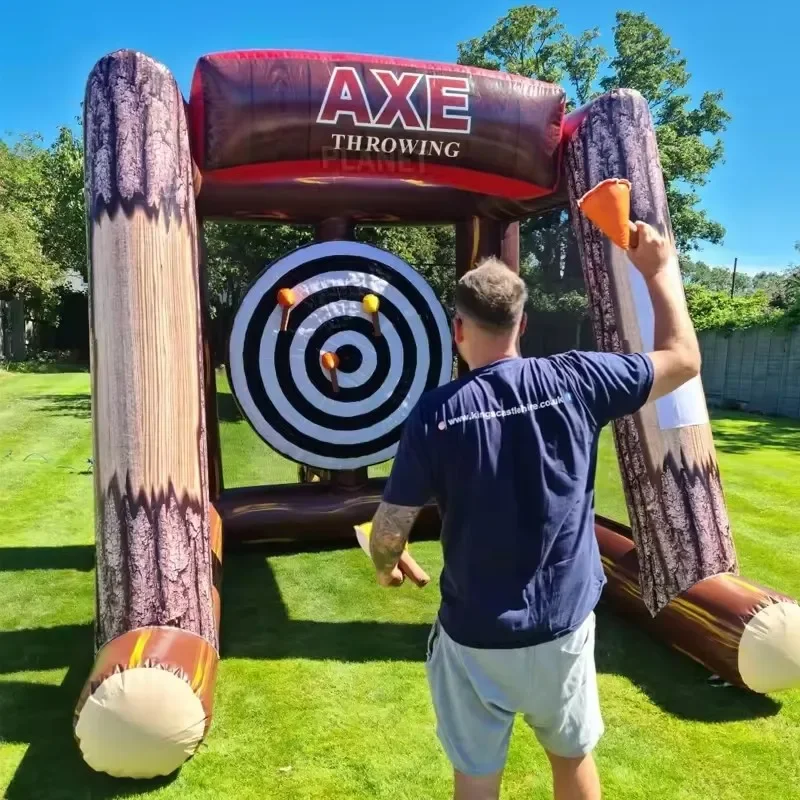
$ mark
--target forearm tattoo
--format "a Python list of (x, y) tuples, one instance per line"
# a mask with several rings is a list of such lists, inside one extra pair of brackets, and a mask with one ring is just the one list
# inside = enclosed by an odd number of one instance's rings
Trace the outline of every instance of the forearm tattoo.
[(421, 508), (416, 507), (400, 506), (381, 502), (373, 520), (370, 542), (370, 550), (372, 559), (378, 572), (389, 572), (396, 566), (408, 541), (411, 528)]

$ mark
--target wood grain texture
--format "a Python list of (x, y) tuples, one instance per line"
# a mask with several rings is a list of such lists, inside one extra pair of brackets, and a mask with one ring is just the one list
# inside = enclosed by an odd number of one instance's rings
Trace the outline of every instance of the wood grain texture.
[[(737, 565), (709, 424), (661, 431), (653, 404), (631, 417), (616, 421), (614, 429), (625, 492), (639, 559), (642, 594), (648, 609), (654, 616), (673, 599), (699, 581), (719, 573), (736, 571)], [(578, 210), (577, 201), (586, 191), (607, 178), (626, 178), (632, 182), (632, 219), (646, 221), (671, 237), (671, 226), (654, 130), (646, 101), (636, 92), (621, 90), (598, 99), (589, 107), (567, 145), (565, 163), (573, 222), (581, 251), (597, 343), (603, 351), (633, 352), (642, 350), (642, 341), (632, 296), (627, 261), (623, 252), (608, 241)]]
[(172, 626), (199, 635), (216, 648), (218, 644), (212, 597), (213, 562), (210, 539), (207, 401), (199, 278), (198, 237), (194, 206), (194, 185), (183, 101), (174, 79), (163, 66), (137, 52), (119, 51), (101, 60), (90, 74), (85, 101), (86, 185), (90, 250), (91, 327), (97, 547), (97, 647), (132, 629), (148, 626)]

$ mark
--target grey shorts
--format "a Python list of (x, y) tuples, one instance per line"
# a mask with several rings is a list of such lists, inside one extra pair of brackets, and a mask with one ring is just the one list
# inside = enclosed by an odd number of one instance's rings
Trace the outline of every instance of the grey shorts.
[(522, 714), (544, 748), (555, 756), (580, 758), (593, 750), (604, 731), (599, 703), (594, 655), (595, 635), (595, 617), (592, 613), (576, 631), (555, 641), (521, 649), (492, 650), (467, 648), (453, 641), (436, 621), (430, 634), (426, 666), (437, 722), (437, 732), (446, 753), (456, 770), (467, 775), (480, 776), (500, 772), (505, 764), (513, 724), (517, 714)]

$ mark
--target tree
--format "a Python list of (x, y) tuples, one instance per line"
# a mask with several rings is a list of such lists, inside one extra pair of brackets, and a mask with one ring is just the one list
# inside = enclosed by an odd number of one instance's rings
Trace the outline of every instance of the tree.
[(559, 22), (557, 9), (527, 5), (512, 9), (482, 36), (458, 44), (458, 63), (489, 69), (509, 72), (553, 83), (561, 83), (564, 73), (564, 26)]
[(42, 172), (43, 182), (43, 193), (37, 204), (40, 216), (41, 241), (44, 253), (65, 272), (77, 273), (87, 279), (86, 230), (83, 167), (83, 149), (80, 141), (69, 127), (61, 126), (57, 137), (44, 156)]
[(607, 52), (603, 47), (593, 44), (600, 36), (600, 31), (597, 27), (583, 32), (577, 39), (566, 32), (563, 37), (562, 48), (562, 55), (565, 73), (572, 87), (578, 105), (584, 105), (597, 95), (596, 82), (600, 69), (607, 57)]
[(362, 226), (357, 231), (357, 237), (360, 241), (380, 247), (396, 255), (415, 267), (432, 287), (437, 296), (446, 308), (452, 310), (453, 298), (455, 286), (455, 241), (453, 226)]
[(36, 212), (43, 190), (43, 151), (34, 137), (22, 137), (13, 147), (0, 140), (0, 295), (5, 299), (19, 297), (28, 299), (52, 295), (60, 276), (59, 268), (45, 255), (40, 238), (41, 230)]
[(607, 56), (606, 51), (595, 43), (601, 34), (598, 28), (586, 30), (577, 37), (570, 35), (558, 18), (558, 9), (526, 5), (512, 9), (482, 36), (458, 44), (458, 63), (512, 73), (556, 84), (567, 82), (573, 87), (574, 97), (569, 97), (569, 105), (587, 102), (594, 94), (600, 69)]
[[(512, 9), (483, 35), (458, 45), (458, 63), (509, 72), (554, 83), (569, 83), (574, 95), (568, 99), (568, 106), (584, 103), (594, 96), (600, 68), (606, 58), (606, 51), (595, 43), (600, 34), (598, 29), (588, 29), (575, 37), (568, 33), (558, 18), (557, 9), (529, 5)], [(529, 288), (531, 310), (538, 313), (540, 319), (562, 322), (574, 332), (568, 335), (568, 347), (579, 340), (580, 327), (588, 312), (577, 245), (567, 212), (559, 209), (522, 222), (520, 232), (522, 274)]]
[(617, 12), (614, 33), (616, 55), (610, 62), (611, 73), (601, 80), (601, 86), (606, 91), (621, 87), (636, 89), (648, 100), (654, 120), (675, 237), (680, 250), (691, 250), (699, 241), (720, 242), (725, 232), (722, 226), (709, 218), (706, 212), (698, 207), (699, 197), (693, 188), (705, 184), (711, 171), (722, 160), (724, 149), (720, 135), (725, 129), (731, 117), (722, 106), (722, 91), (705, 91), (695, 109), (690, 107), (690, 96), (683, 91), (690, 80), (686, 59), (672, 45), (670, 37), (642, 13)]
[(733, 294), (750, 294), (757, 288), (754, 284), (754, 279), (748, 274), (740, 270), (736, 272), (735, 283), (732, 269), (719, 266), (712, 267), (702, 262), (696, 262), (684, 257), (680, 259), (685, 283), (692, 285), (700, 285), (712, 291), (731, 293), (731, 287), (733, 282)]
[(36, 137), (25, 136), (12, 146), (0, 140), (0, 339), (3, 348), (0, 356), (20, 360), (26, 358), (26, 340), (25, 327), (27, 312), (26, 306), (29, 301), (44, 303), (52, 301), (59, 278), (59, 271), (56, 265), (48, 259), (41, 246), (39, 221), (35, 212), (36, 204), (42, 193), (42, 151)]
[[(785, 277), (781, 296), (786, 312), (787, 321), (791, 324), (800, 325), (800, 265), (791, 265), (788, 272)], [(800, 254), (800, 241), (795, 243), (795, 248)]]
[(785, 281), (785, 274), (778, 272), (761, 271), (753, 276), (752, 282), (754, 290), (763, 291), (771, 300), (780, 294), (783, 288)]
[(700, 331), (708, 329), (741, 329), (761, 325), (774, 324), (782, 320), (784, 314), (771, 306), (768, 297), (761, 291), (748, 294), (730, 296), (729, 292), (711, 290), (699, 284), (686, 285), (686, 296), (690, 314), (696, 330)]
[(38, 294), (48, 294), (54, 290), (59, 274), (57, 267), (44, 256), (33, 219), (27, 209), (18, 209), (14, 211), (0, 209), (0, 298), (5, 299), (20, 297), (30, 298)]
[(656, 128), (676, 241), (680, 250), (691, 250), (701, 241), (720, 242), (725, 230), (701, 209), (695, 188), (705, 184), (710, 173), (723, 157), (723, 145), (720, 137), (730, 118), (722, 106), (722, 92), (706, 90), (696, 107), (691, 107), (691, 97), (683, 91), (690, 78), (686, 60), (672, 44), (669, 36), (643, 14), (618, 12), (614, 29), (615, 54), (609, 62), (603, 48), (596, 44), (599, 34), (597, 28), (584, 31), (576, 37), (568, 33), (559, 21), (557, 9), (529, 5), (512, 9), (483, 35), (458, 45), (459, 63), (512, 72), (546, 81), (565, 84), (572, 89), (567, 104), (584, 103), (596, 95), (598, 88), (607, 91), (622, 87), (636, 89), (648, 100)]
[[(693, 187), (702, 185), (723, 154), (720, 135), (729, 119), (721, 104), (721, 92), (706, 92), (692, 109), (689, 96), (682, 92), (689, 80), (686, 61), (665, 33), (642, 14), (618, 12), (614, 29), (615, 50), (612, 59), (598, 43), (600, 30), (592, 27), (573, 36), (560, 21), (557, 9), (528, 5), (512, 9), (483, 35), (458, 44), (458, 63), (515, 73), (531, 78), (566, 85), (568, 109), (588, 102), (602, 92), (624, 87), (639, 90), (649, 102), (659, 143), (676, 242), (681, 251), (690, 251), (700, 241), (720, 242), (725, 230), (698, 207), (699, 199)], [(566, 211), (558, 210), (521, 223), (522, 272), (529, 287), (532, 309), (542, 314), (553, 314), (547, 324), (571, 326), (574, 332), (565, 344), (580, 343), (581, 327), (588, 313), (576, 241)], [(723, 270), (695, 264), (691, 279), (730, 292), (731, 275)], [(750, 276), (737, 274), (736, 291), (749, 291)]]
[(311, 241), (313, 236), (308, 228), (285, 225), (264, 225), (247, 222), (207, 222), (204, 227), (205, 255), (207, 282), (207, 295), (212, 324), (211, 334), (213, 351), (218, 362), (225, 360), (225, 341), (232, 324), (233, 318), (250, 284), (267, 265), (284, 254)]

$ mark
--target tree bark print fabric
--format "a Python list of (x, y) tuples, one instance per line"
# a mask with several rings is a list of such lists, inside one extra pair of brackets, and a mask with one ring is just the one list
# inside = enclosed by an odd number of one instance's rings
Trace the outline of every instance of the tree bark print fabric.
[[(698, 581), (719, 573), (737, 571), (736, 559), (709, 424), (664, 431), (659, 428), (654, 410), (650, 407), (613, 424), (627, 502), (638, 553), (643, 597), (653, 616)], [(637, 318), (619, 300), (629, 292), (627, 259), (577, 209), (577, 198), (606, 178), (626, 178), (632, 182), (631, 219), (642, 220), (671, 235), (670, 220), (655, 136), (647, 103), (637, 92), (618, 90), (592, 103), (566, 148), (566, 165), (573, 222), (581, 249), (595, 335), (601, 350), (627, 353), (642, 347)]]
[(138, 52), (118, 51), (103, 58), (94, 68), (87, 83), (84, 120), (85, 135), (87, 212), (91, 221), (98, 221), (102, 211), (113, 219), (121, 207), (129, 216), (136, 209), (144, 209), (152, 216), (164, 214), (167, 223), (171, 218), (194, 225), (192, 165), (183, 99), (173, 77), (165, 67)]
[(120, 50), (99, 61), (88, 81), (85, 106), (86, 156), (86, 194), (89, 216), (97, 542), (97, 648), (132, 629), (148, 626), (172, 626), (204, 637), (216, 649), (218, 645), (212, 590), (213, 559), (210, 542), (207, 431), (198, 252), (191, 156), (183, 100), (175, 81), (165, 67), (138, 53)]

